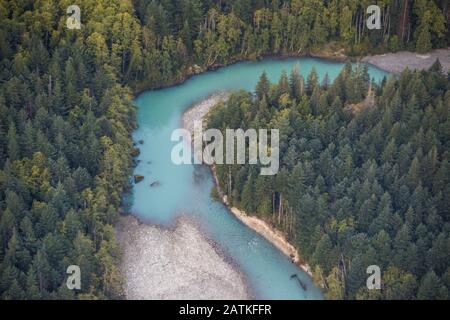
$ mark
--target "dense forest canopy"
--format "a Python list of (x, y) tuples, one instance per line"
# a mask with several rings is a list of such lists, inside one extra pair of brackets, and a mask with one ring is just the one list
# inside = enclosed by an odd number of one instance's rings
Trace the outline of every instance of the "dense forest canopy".
[[(305, 54), (312, 51), (345, 49), (347, 55), (390, 50), (410, 49), (422, 52), (449, 44), (447, 1), (418, 0), (412, 1), (375, 1), (382, 7), (383, 29), (370, 31), (365, 28), (366, 8), (370, 1), (260, 0), (207, 1), (193, 0), (132, 1), (128, 0), (80, 0), (75, 2), (81, 8), (81, 29), (67, 29), (67, 7), (74, 4), (72, 0), (0, 0), (0, 295), (2, 299), (77, 298), (118, 298), (122, 296), (121, 279), (118, 267), (120, 255), (112, 227), (120, 211), (122, 193), (129, 189), (133, 149), (131, 133), (135, 126), (135, 110), (131, 101), (133, 91), (171, 84), (194, 72), (239, 59), (252, 59), (267, 55)], [(66, 267), (77, 263), (83, 270), (82, 289), (75, 293), (66, 289), (64, 282)], [(356, 91), (353, 97), (340, 101), (358, 101), (365, 92)], [(317, 101), (321, 108), (337, 108), (326, 104), (324, 98)], [(436, 270), (436, 277), (444, 282), (442, 270)], [(439, 153), (439, 164), (447, 158)], [(437, 151), (441, 152), (443, 147), (436, 143)], [(423, 156), (428, 155), (428, 149), (422, 149)], [(354, 129), (363, 130), (362, 123)], [(441, 207), (436, 205), (437, 216)], [(285, 96), (288, 103), (292, 96)], [(304, 108), (311, 108), (304, 102)]]
[[(320, 83), (314, 69), (305, 81), (295, 69), (289, 76), (284, 72), (277, 84), (270, 84), (263, 73), (254, 94), (242, 91), (233, 94), (226, 105), (218, 105), (209, 116), (208, 125), (212, 128), (278, 128), (280, 132), (280, 172), (275, 176), (261, 176), (257, 165), (216, 165), (219, 181), (231, 204), (258, 216), (284, 231), (299, 249), (303, 259), (312, 265), (316, 282), (326, 288), (326, 297), (333, 299), (448, 299), (450, 288), (450, 203), (448, 195), (450, 191), (450, 84), (438, 61), (429, 71), (403, 72), (399, 78), (391, 77), (379, 86), (371, 82), (365, 65), (354, 68), (349, 63), (331, 85), (325, 77)], [(366, 290), (366, 267), (377, 264), (382, 270), (382, 290)]]
[[(108, 64), (120, 82), (141, 88), (157, 87), (170, 84), (197, 70), (204, 70), (209, 67), (229, 63), (239, 59), (252, 59), (267, 55), (295, 55), (313, 52), (331, 53), (344, 51), (348, 55), (394, 51), (402, 49), (425, 52), (432, 48), (445, 47), (450, 41), (450, 34), (446, 25), (450, 11), (446, 0), (385, 0), (381, 1), (331, 0), (326, 1), (316, 0), (222, 0), (218, 1), (182, 0), (141, 0), (127, 1), (85, 0), (76, 2), (81, 10), (81, 30), (67, 30), (65, 9), (71, 5), (70, 1), (40, 0), (7, 1), (1, 0), (0, 5), (0, 17), (2, 24), (0, 35), (0, 56), (12, 61), (22, 48), (20, 59), (25, 53), (23, 35), (35, 36), (50, 54), (62, 43), (77, 43), (79, 49), (89, 57), (87, 63), (91, 65)], [(381, 9), (381, 30), (367, 30), (367, 6), (377, 3)]]

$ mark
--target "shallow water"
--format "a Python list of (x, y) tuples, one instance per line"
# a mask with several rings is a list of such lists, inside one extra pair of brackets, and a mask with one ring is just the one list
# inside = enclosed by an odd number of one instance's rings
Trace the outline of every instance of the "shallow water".
[[(184, 110), (194, 103), (217, 91), (241, 89), (253, 90), (261, 73), (265, 70), (270, 80), (274, 82), (278, 80), (283, 69), (289, 72), (295, 65), (299, 65), (300, 71), (305, 78), (314, 65), (320, 78), (327, 72), (331, 82), (338, 74), (345, 64), (310, 58), (279, 60), (268, 59), (257, 62), (243, 62), (192, 77), (181, 85), (160, 90), (144, 92), (135, 99), (138, 109), (138, 127), (133, 136), (135, 141), (144, 140), (144, 144), (139, 146), (141, 150), (140, 162), (133, 172), (145, 176), (144, 181), (133, 186), (132, 206), (131, 211), (142, 220), (169, 227), (181, 213), (186, 214), (194, 218), (208, 237), (214, 241), (226, 255), (232, 259), (243, 273), (253, 296), (260, 299), (323, 299), (320, 289), (315, 286), (308, 275), (291, 262), (287, 257), (261, 236), (243, 224), (229, 212), (225, 206), (211, 199), (210, 192), (213, 185), (213, 179), (208, 167), (199, 165), (185, 165), (177, 166), (171, 163), (171, 149), (178, 143), (170, 141), (171, 131), (181, 127), (181, 117)], [(369, 70), (371, 77), (380, 81), (386, 73), (371, 66)], [(295, 273), (308, 286), (306, 291), (301, 288), (296, 280), (289, 277)], [(150, 186), (155, 180), (161, 184), (156, 187)]]

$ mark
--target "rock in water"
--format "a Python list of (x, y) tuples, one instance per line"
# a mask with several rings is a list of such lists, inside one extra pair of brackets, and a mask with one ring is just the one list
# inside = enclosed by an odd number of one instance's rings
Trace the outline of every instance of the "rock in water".
[(138, 157), (140, 154), (140, 149), (138, 148), (133, 148), (131, 152), (131, 156), (134, 157)]
[(152, 187), (156, 187), (160, 186), (161, 183), (159, 181), (156, 181), (152, 182), (150, 186)]

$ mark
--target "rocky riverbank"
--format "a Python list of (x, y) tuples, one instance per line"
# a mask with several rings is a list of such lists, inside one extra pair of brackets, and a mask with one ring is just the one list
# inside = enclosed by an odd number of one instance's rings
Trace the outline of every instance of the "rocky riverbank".
[[(298, 252), (292, 244), (288, 242), (282, 232), (274, 228), (265, 221), (254, 216), (249, 215), (235, 207), (229, 207), (226, 198), (221, 192), (214, 166), (210, 166), (214, 176), (216, 185), (223, 203), (228, 206), (231, 212), (242, 222), (250, 228), (254, 230), (265, 238), (287, 256), (291, 258), (293, 262), (297, 264), (306, 272), (311, 275), (312, 275), (309, 265), (302, 263)], [(229, 98), (229, 93), (221, 93), (214, 94), (199, 102), (191, 106), (182, 116), (182, 123), (185, 129), (188, 129), (192, 134), (193, 130), (193, 125), (195, 121), (203, 120), (204, 118), (212, 108), (220, 102), (224, 102)]]
[(121, 270), (125, 279), (124, 290), (126, 299), (136, 300), (149, 299), (246, 299), (250, 298), (242, 274), (237, 270), (220, 255), (211, 242), (207, 240), (195, 223), (185, 216), (181, 216), (177, 221), (173, 230), (160, 228), (156, 226), (141, 223), (133, 216), (123, 216), (116, 227), (116, 234), (123, 252)]
[(450, 47), (445, 49), (437, 49), (425, 54), (420, 54), (412, 52), (403, 51), (395, 53), (385, 53), (387, 54), (369, 56), (362, 58), (361, 61), (369, 63), (378, 67), (379, 68), (392, 73), (401, 73), (404, 69), (408, 68), (411, 70), (420, 70), (429, 68), (438, 58), (442, 66), (444, 71), (447, 72), (450, 70)]
[(194, 122), (202, 120), (206, 116), (210, 109), (219, 103), (227, 101), (230, 95), (230, 92), (218, 92), (211, 95), (205, 99), (196, 103), (191, 106), (183, 113), (182, 118), (182, 126), (186, 129), (192, 133), (194, 126)]

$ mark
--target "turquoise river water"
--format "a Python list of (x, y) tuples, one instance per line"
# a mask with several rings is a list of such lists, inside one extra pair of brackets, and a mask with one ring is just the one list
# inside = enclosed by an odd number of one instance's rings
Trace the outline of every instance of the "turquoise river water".
[[(344, 64), (311, 58), (296, 58), (283, 60), (267, 59), (256, 62), (242, 62), (213, 71), (194, 76), (181, 85), (142, 93), (134, 100), (138, 107), (138, 127), (133, 136), (135, 141), (144, 140), (144, 144), (139, 146), (141, 150), (140, 161), (134, 172), (145, 177), (144, 182), (134, 185), (131, 208), (132, 213), (144, 221), (169, 228), (180, 214), (185, 214), (195, 220), (207, 237), (215, 242), (228, 258), (229, 257), (242, 272), (253, 297), (260, 299), (323, 299), (319, 288), (314, 285), (311, 278), (264, 238), (235, 218), (224, 205), (212, 199), (210, 193), (213, 183), (213, 177), (208, 167), (201, 165), (174, 165), (171, 161), (171, 150), (177, 143), (170, 140), (172, 131), (177, 128), (181, 128), (181, 117), (183, 112), (194, 103), (217, 91), (242, 89), (253, 90), (261, 73), (265, 70), (271, 82), (278, 81), (283, 69), (289, 73), (296, 64), (305, 78), (314, 66), (321, 79), (327, 72), (331, 81), (335, 79)], [(370, 65), (369, 71), (372, 78), (379, 81), (386, 73)], [(295, 279), (289, 277), (295, 273), (306, 285), (308, 290), (303, 290)], [(149, 186), (154, 181), (160, 181), (158, 188)]]

